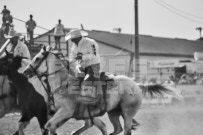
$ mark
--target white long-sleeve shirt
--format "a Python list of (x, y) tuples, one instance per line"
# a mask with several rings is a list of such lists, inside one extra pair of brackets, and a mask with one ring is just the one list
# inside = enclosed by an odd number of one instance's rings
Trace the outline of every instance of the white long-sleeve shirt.
[[(19, 40), (18, 41), (18, 42), (16, 46), (13, 51), (15, 57), (16, 56), (18, 56), (16, 55), (21, 56), (26, 58), (28, 59), (23, 59), (22, 63), (21, 64), (22, 67), (17, 71), (22, 72), (23, 72), (26, 66), (31, 62), (31, 58), (30, 53), (28, 48), (24, 43)], [(9, 53), (10, 52), (12, 51), (13, 44), (10, 43), (7, 47), (6, 49)]]
[(95, 64), (99, 64), (100, 62), (99, 47), (95, 40), (93, 39), (91, 39), (87, 37), (82, 37), (82, 38), (78, 44), (78, 46), (74, 44), (73, 45), (70, 51), (70, 61), (76, 61), (75, 58), (75, 56), (76, 58), (78, 53), (82, 53), (82, 60), (80, 64), (81, 64), (81, 66), (85, 68), (85, 67)]

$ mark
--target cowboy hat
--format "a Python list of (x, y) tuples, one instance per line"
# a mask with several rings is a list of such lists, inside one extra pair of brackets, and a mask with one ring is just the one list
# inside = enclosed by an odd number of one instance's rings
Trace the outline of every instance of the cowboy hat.
[(16, 32), (15, 30), (11, 30), (11, 32), (10, 30), (8, 35), (4, 35), (4, 36), (6, 39), (10, 39), (16, 37), (18, 37), (23, 36), (21, 34)]
[(68, 33), (67, 34), (65, 37), (65, 40), (68, 41), (70, 39), (78, 38), (79, 37), (88, 36), (88, 33), (85, 31), (78, 29), (74, 30), (72, 30)]

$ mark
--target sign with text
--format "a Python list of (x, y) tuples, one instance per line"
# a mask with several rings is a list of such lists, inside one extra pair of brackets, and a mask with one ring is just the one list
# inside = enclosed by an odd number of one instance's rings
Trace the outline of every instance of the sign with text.
[(151, 61), (150, 66), (152, 68), (168, 68), (175, 67), (179, 67), (179, 60), (156, 60), (152, 62)]

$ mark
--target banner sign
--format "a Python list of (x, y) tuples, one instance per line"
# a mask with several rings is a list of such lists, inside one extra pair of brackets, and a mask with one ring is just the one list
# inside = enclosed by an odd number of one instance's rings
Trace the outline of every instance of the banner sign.
[(154, 60), (156, 61), (152, 61), (150, 64), (150, 67), (153, 68), (168, 68), (175, 67), (179, 67), (179, 60)]

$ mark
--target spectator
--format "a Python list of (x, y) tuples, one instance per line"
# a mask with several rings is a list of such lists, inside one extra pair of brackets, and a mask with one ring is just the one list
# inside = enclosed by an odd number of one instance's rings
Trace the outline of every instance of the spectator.
[(55, 28), (54, 26), (54, 33), (55, 45), (55, 49), (57, 49), (57, 45), (59, 50), (60, 48), (60, 41), (61, 37), (65, 35), (65, 31), (64, 26), (65, 25), (61, 24), (61, 20), (59, 18), (58, 23), (59, 24), (56, 24)]
[(164, 85), (174, 86), (176, 84), (171, 80), (170, 76), (164, 83)]
[(13, 22), (13, 18), (11, 14), (9, 13), (11, 12), (7, 13), (4, 17), (4, 23), (3, 21), (4, 24), (8, 22), (9, 23), (11, 24)]
[(37, 26), (35, 20), (34, 22), (33, 17), (34, 16), (30, 15), (30, 21), (29, 19), (26, 23), (27, 33), (27, 39), (31, 42), (29, 43), (34, 45), (33, 34), (34, 34), (34, 30), (36, 27)]
[(195, 71), (192, 75), (194, 85), (195, 84), (196, 84), (197, 81), (199, 77), (197, 73)]
[(5, 4), (4, 7), (4, 8), (1, 13), (2, 14), (3, 14), (2, 20), (4, 25), (5, 21), (6, 23), (5, 16), (8, 14), (10, 14), (10, 12), (7, 8)]
[(179, 84), (187, 84), (188, 80), (187, 82), (187, 78), (186, 74), (184, 74), (180, 77)]
[(9, 30), (11, 26), (11, 23), (9, 21), (5, 21), (7, 22), (2, 25), (2, 29), (4, 34), (8, 35)]

